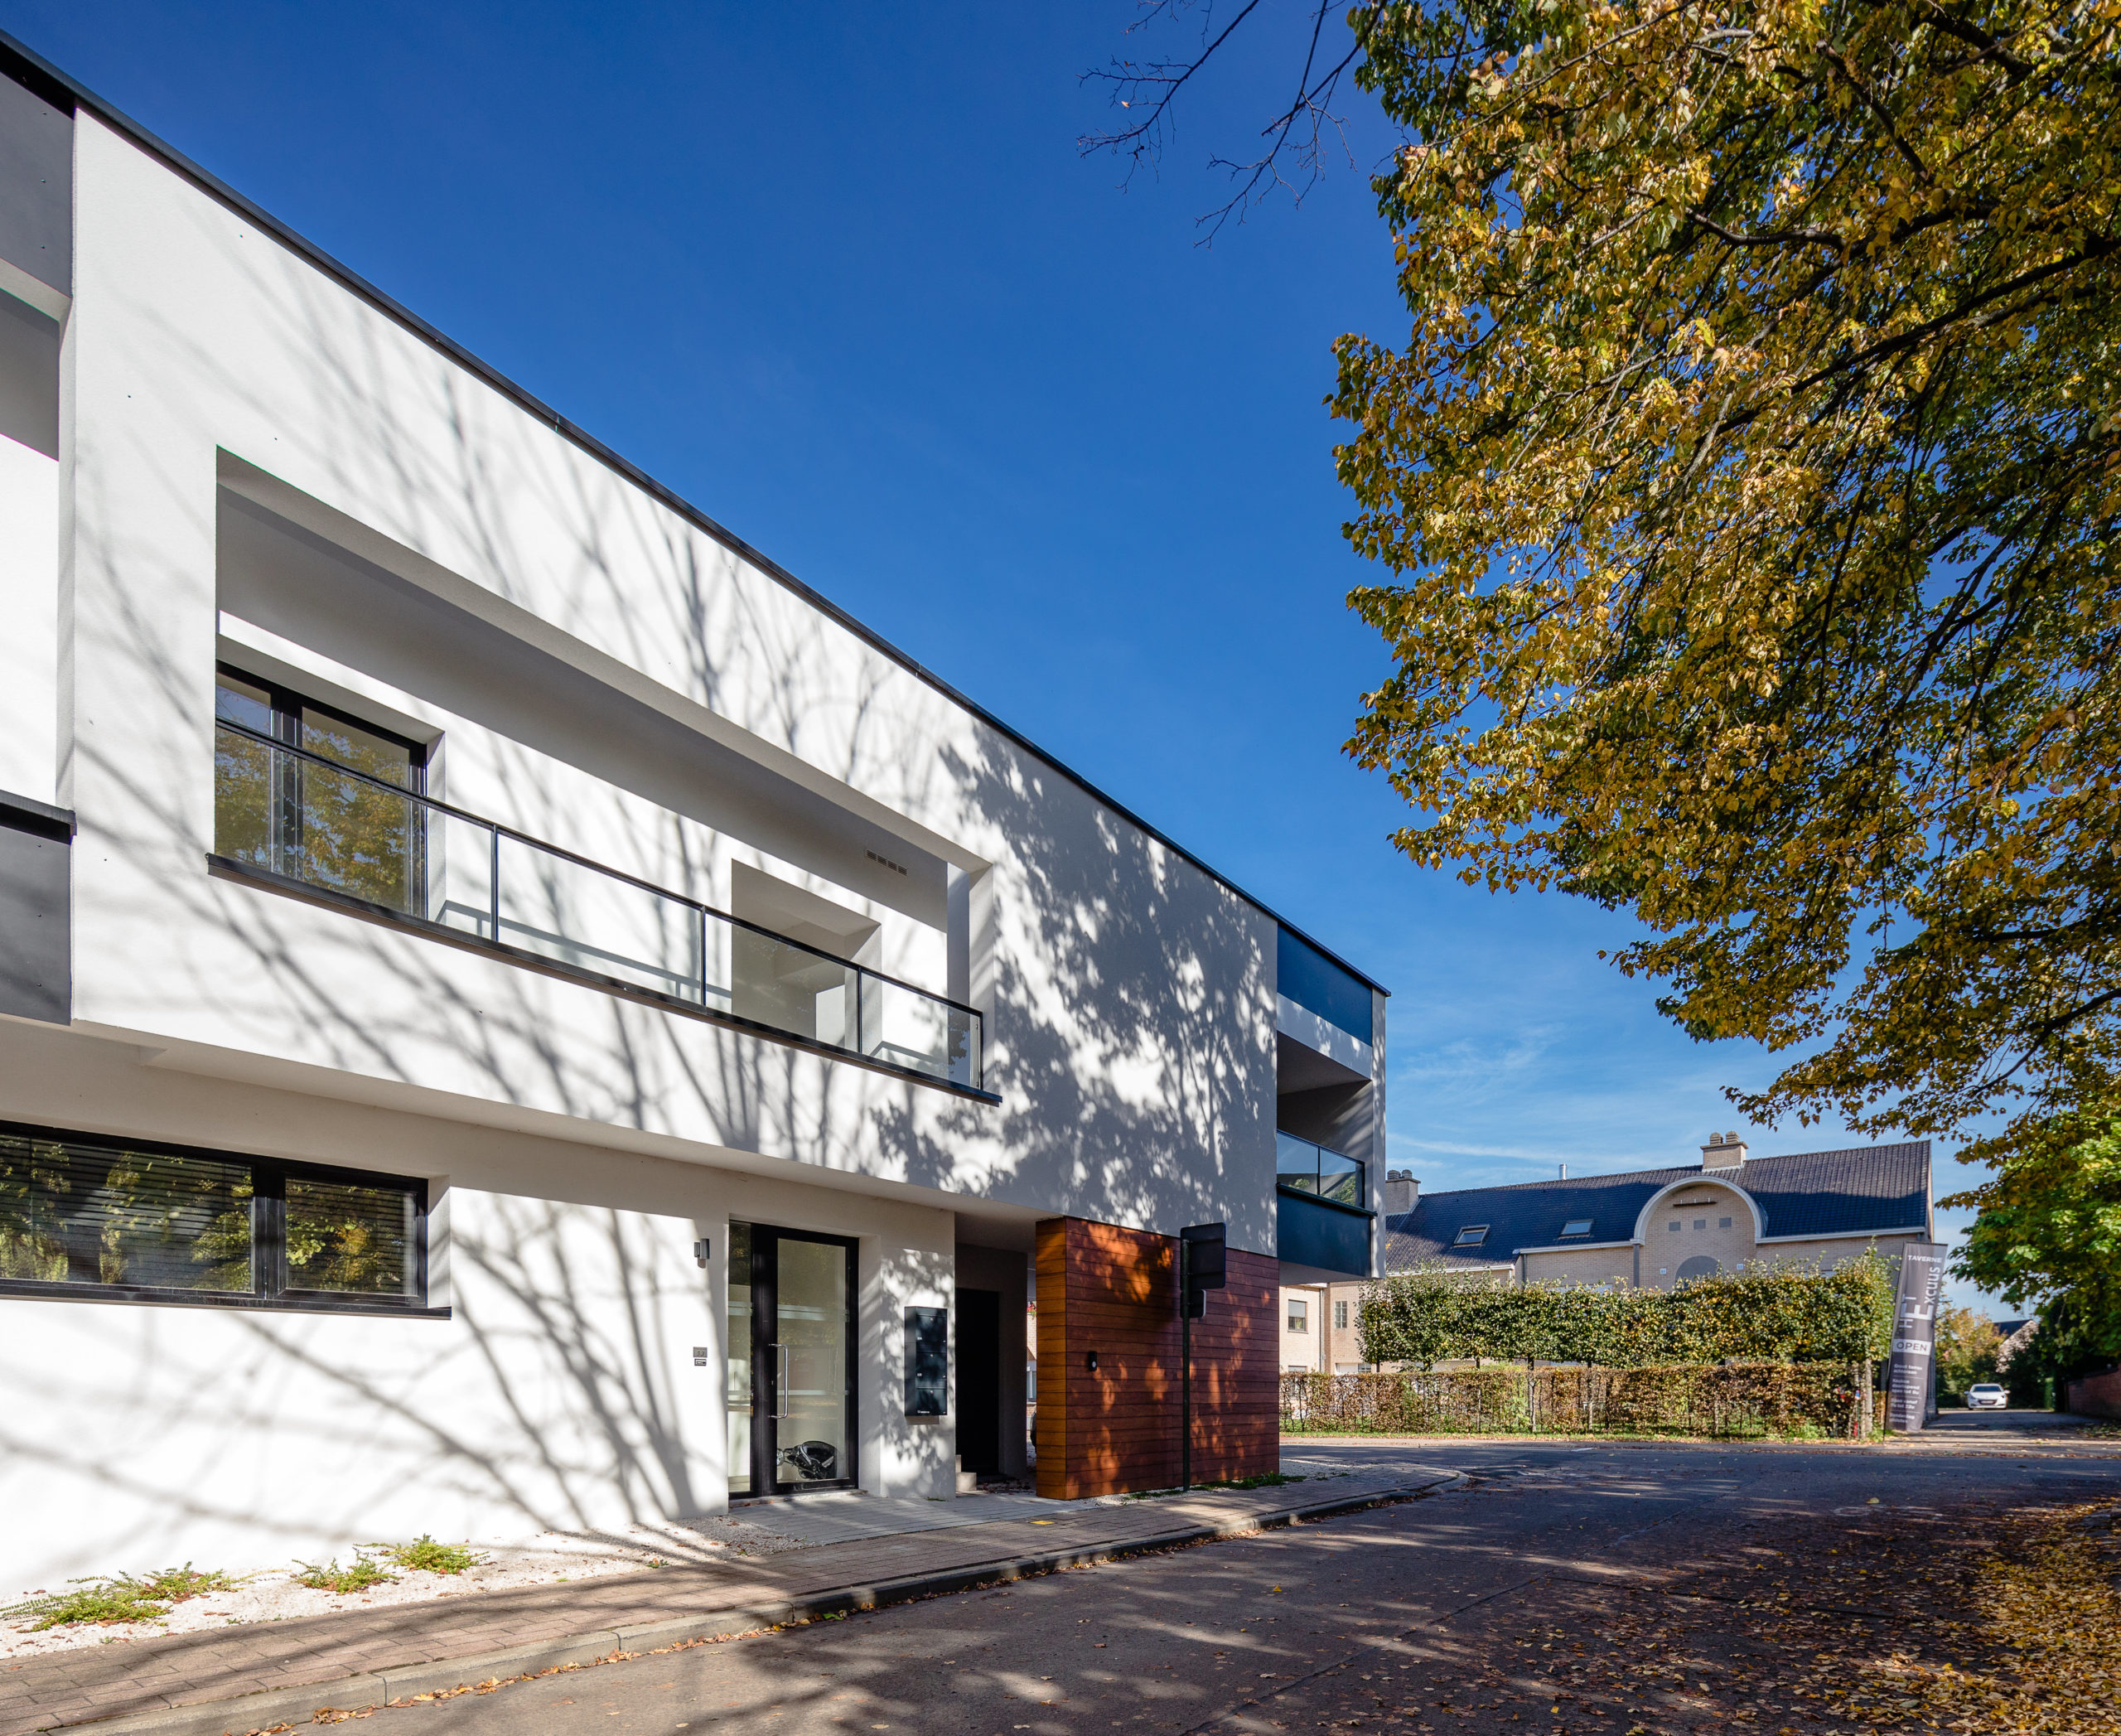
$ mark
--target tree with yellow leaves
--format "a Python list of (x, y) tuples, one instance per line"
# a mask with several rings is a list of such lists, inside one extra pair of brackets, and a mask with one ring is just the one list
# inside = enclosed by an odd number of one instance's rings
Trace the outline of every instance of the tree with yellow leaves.
[(2121, 0), (1886, 0), (1886, 3), (1394, 3), (1357, 7), (1358, 77), (1408, 134), (1377, 184), (1413, 327), (1403, 345), (1344, 338), (1332, 409), (1352, 427), (1337, 465), (1360, 507), (1347, 535), (1391, 574), (1350, 599), (1394, 656), (1349, 747), (1423, 813), (1395, 841), (1413, 859), (1495, 888), (1557, 887), (1634, 914), (1649, 931), (1617, 964), (1667, 985), (1661, 1008), (1700, 1038), (1746, 1037), (1795, 1056), (1768, 1088), (1734, 1100), (1759, 1119), (1838, 1113), (1858, 1128), (1943, 1134), (2015, 1100), (2018, 1124), (2121, 1097)]

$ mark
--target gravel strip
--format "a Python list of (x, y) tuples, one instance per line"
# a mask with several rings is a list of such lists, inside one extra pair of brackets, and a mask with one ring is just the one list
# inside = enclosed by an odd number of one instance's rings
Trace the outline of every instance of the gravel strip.
[[(239, 1589), (184, 1599), (157, 1620), (109, 1624), (74, 1623), (36, 1632), (32, 1617), (17, 1617), (0, 1624), (0, 1658), (19, 1659), (75, 1648), (372, 1608), (416, 1603), (677, 1564), (710, 1567), (815, 1545), (745, 1520), (717, 1516), (636, 1526), (618, 1533), (546, 1532), (524, 1543), (471, 1545), (486, 1558), (473, 1569), (455, 1574), (399, 1570), (394, 1582), (342, 1595), (298, 1584), (295, 1564), (249, 1571)], [(62, 1584), (11, 1592), (0, 1608), (68, 1588)], [(354, 1551), (338, 1556), (342, 1566), (350, 1563)]]

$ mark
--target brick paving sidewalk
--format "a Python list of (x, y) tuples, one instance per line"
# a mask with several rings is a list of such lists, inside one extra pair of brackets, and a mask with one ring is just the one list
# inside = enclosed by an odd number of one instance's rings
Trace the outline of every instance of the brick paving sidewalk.
[(1051, 1519), (1019, 1519), (838, 1543), (711, 1567), (680, 1567), (70, 1650), (0, 1666), (0, 1736), (10, 1736), (198, 1707), (196, 1716), (171, 1719), (170, 1729), (248, 1731), (264, 1724), (307, 1721), (319, 1707), (358, 1708), (506, 1675), (763, 1627), (807, 1611), (886, 1602), (988, 1577), (1001, 1578), (1220, 1532), (1234, 1532), (1438, 1483), (1453, 1473), (1410, 1466), (1386, 1475), (1339, 1477), (1280, 1488), (1167, 1497), (1111, 1506), (1056, 1508)]

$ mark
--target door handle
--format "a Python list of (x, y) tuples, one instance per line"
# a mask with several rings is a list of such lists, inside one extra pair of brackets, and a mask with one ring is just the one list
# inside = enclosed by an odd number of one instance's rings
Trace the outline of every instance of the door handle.
[(773, 1420), (785, 1420), (791, 1419), (791, 1412), (787, 1409), (789, 1389), (789, 1346), (775, 1342), (771, 1347), (775, 1356), (775, 1409), (770, 1414)]

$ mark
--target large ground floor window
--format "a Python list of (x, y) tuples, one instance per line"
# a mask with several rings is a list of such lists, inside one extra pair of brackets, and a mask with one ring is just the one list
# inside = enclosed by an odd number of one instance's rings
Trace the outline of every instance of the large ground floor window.
[(0, 1294), (215, 1305), (400, 1311), (427, 1309), (427, 1188), (422, 1181), (0, 1122)]

